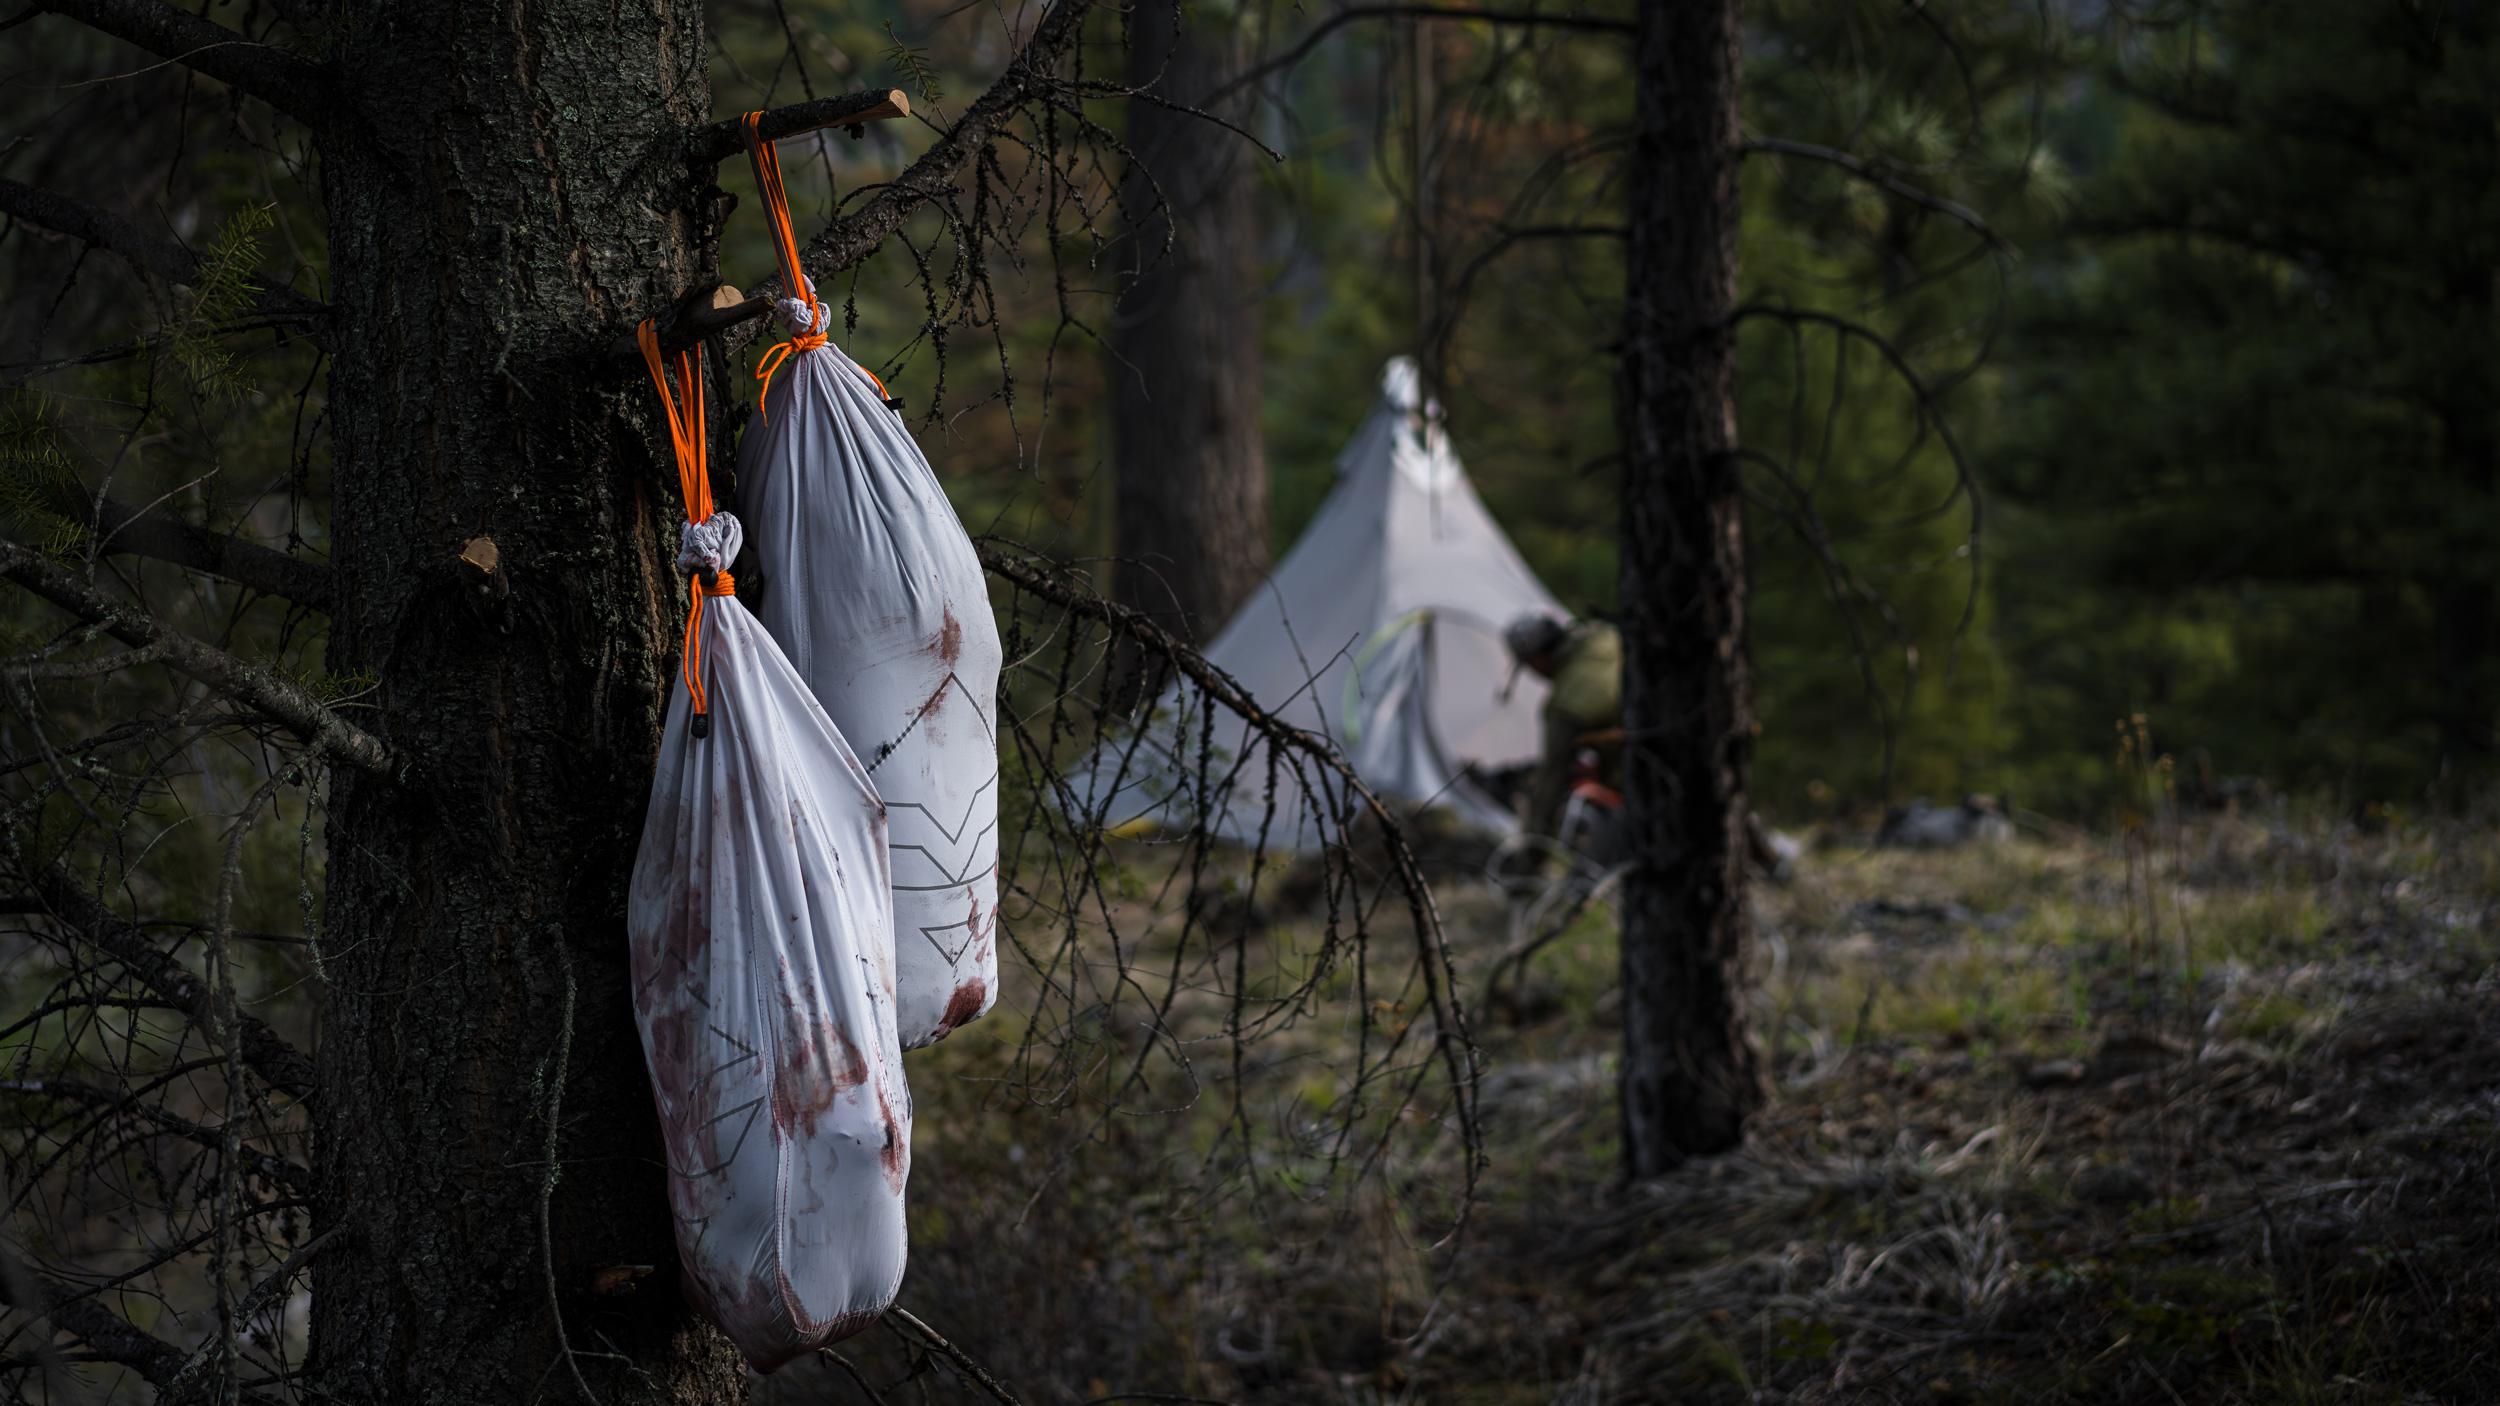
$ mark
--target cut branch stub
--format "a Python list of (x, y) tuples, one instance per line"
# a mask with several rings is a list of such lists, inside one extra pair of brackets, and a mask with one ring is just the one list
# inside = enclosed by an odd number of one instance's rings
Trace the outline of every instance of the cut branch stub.
[(511, 628), (509, 601), (511, 592), (509, 578), (502, 564), (500, 549), (491, 537), (481, 535), (468, 540), (456, 559), (457, 569), (463, 585), (463, 597), (478, 615), (502, 633), (509, 633)]
[[(739, 323), (763, 314), (770, 306), (770, 299), (763, 296), (748, 297), (729, 284), (703, 285), (683, 296), (657, 319), (655, 330), (663, 354), (686, 349)], [(611, 344), (612, 355), (639, 365), (642, 353), (631, 329)]]
[[(889, 88), (822, 98), (765, 111), (758, 124), (759, 135), (768, 142), (830, 127), (849, 127), (857, 136), (865, 122), (900, 119), (912, 113), (908, 97), (902, 90)], [(695, 131), (689, 142), (689, 157), (696, 163), (712, 166), (746, 150), (742, 118), (711, 123)]]
[[(757, 124), (758, 134), (768, 142), (834, 126), (848, 127), (857, 136), (866, 122), (898, 119), (911, 115), (909, 99), (902, 90), (889, 88), (822, 98), (765, 111)], [(663, 353), (679, 351), (764, 313), (770, 306), (769, 298), (741, 298), (736, 289), (725, 286), (695, 289), (658, 318), (656, 329)], [(688, 138), (688, 160), (699, 166), (713, 166), (746, 150), (743, 119), (731, 119), (702, 126)], [(630, 328), (613, 343), (614, 356), (638, 363), (641, 353)]]

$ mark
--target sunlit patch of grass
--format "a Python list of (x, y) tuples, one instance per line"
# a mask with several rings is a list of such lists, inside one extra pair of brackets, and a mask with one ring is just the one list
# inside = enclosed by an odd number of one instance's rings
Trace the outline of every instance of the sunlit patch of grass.
[(2020, 842), (1975, 846), (1956, 852), (1947, 872), (1956, 876), (1963, 903), (1982, 915), (2021, 910), (2072, 892), (2079, 869), (2079, 855), (2074, 848)]
[(2448, 864), (2457, 872), (2466, 891), (2484, 903), (2500, 902), (2500, 835), (2478, 831), (2443, 852)]
[(1940, 851), (1904, 851), (1837, 847), (1811, 851), (1794, 882), (1785, 888), (1757, 887), (1757, 896), (1785, 921), (1810, 926), (1833, 924), (1856, 905), (1870, 899), (1957, 902), (1983, 917), (2025, 909), (2035, 903), (2071, 892), (2078, 876), (2094, 867), (2096, 858), (2088, 848), (2017, 842)]
[(2009, 945), (2037, 954), (2053, 955), (2061, 948), (2072, 954), (2102, 954), (2128, 945), (2123, 923), (2105, 906), (2097, 907), (2069, 896), (2041, 900), (2021, 913), (2005, 935)]
[(1971, 944), (1948, 956), (1924, 962), (1892, 993), (1878, 996), (1869, 1028), (1880, 1035), (1971, 1044), (1982, 1049), (2024, 1039), (2037, 1029), (2070, 1015), (2073, 1005), (2069, 983), (2053, 964), (2024, 959), (2020, 952), (1991, 945)]
[(1619, 930), (1613, 908), (1600, 904), (1583, 909), (1535, 959), (1535, 979), (1560, 1000), (1566, 1010), (1584, 1015), (1621, 986)]
[(2230, 1006), (2225, 1016), (2223, 1030), (2230, 1037), (2281, 1047), (2305, 1045), (2331, 1025), (2338, 1012), (2333, 1008), (2321, 1009), (2284, 991), (2265, 991)]
[(1997, 1047), (2055, 1042), (2089, 1023), (2090, 989), (2064, 952), (2013, 933), (1992, 933), (1967, 926), (1958, 938), (1925, 949), (1905, 949), (1862, 934), (1820, 945), (1796, 965), (1775, 997), (1783, 1014), (1783, 1035), (1791, 1042), (1909, 1041), (1913, 1044), (1967, 1046), (1982, 1057)]
[(2234, 960), (2255, 964), (2300, 958), (2321, 953), (2329, 946), (2334, 914), (2314, 891), (2286, 886), (2271, 886), (2258, 889), (2205, 894), (2190, 910), (2188, 921), (2194, 951), (2205, 960)]

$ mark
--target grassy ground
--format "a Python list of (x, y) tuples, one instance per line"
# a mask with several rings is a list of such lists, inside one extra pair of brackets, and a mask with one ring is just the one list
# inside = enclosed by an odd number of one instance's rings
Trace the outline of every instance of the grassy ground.
[[(1039, 1204), (1006, 1192), (1031, 1152), (1012, 1118), (947, 1119), (980, 1084), (983, 1052), (969, 1043), (913, 1077), (929, 1113), (914, 1180), (916, 1267), (904, 1297), (1033, 1401), (1081, 1399), (1133, 1388), (1273, 1402), (2500, 1402), (2500, 974), (2500, 836), (2478, 831), (2210, 820), (1924, 855), (1820, 845), (1791, 885), (1759, 894), (1757, 1026), (1773, 1059), (1775, 1095), (1744, 1149), (1646, 1185), (1618, 1181), (1611, 1063), (1617, 1002), (1611, 921), (1594, 912), (1540, 956), (1519, 999), (1480, 1019), (1490, 1169), (1475, 1223), (1456, 1254), (1424, 1248), (1390, 1195), (1298, 1218), (1155, 1200), (1156, 1173), (1184, 1154), (1148, 1127), (1122, 1130)], [(1482, 970), (1505, 940), (1501, 899), (1456, 875), (1439, 890), (1465, 969)], [(830, 1364), (782, 1374), (763, 1400), (863, 1400)], [(906, 1368), (892, 1344), (863, 1342), (853, 1354), (871, 1381), (891, 1388)], [(939, 1368), (887, 1398), (971, 1399)]]

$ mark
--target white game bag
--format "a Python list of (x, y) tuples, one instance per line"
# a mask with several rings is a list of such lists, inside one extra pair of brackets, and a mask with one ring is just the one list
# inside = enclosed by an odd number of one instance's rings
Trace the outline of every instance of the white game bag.
[(938, 480), (875, 377), (825, 341), (826, 310), (798, 270), (772, 148), (756, 140), (752, 118), (747, 129), (791, 296), (777, 305), (792, 339), (766, 356), (761, 412), (740, 443), (737, 484), (750, 527), (749, 551), (765, 580), (757, 614), (843, 734), (854, 742), (888, 808), (900, 1044), (907, 1050), (935, 1042), (986, 1012), (997, 996), (998, 739), (994, 709), (1002, 650), (979, 559)]
[(911, 1111), (894, 1024), (895, 981), (884, 812), (867, 772), (769, 636), (736, 598), (730, 569), (742, 543), (738, 519), (711, 510), (699, 383), (683, 353), (677, 369), (692, 409), (677, 409), (648, 323), (642, 345), (668, 411), (690, 517), (677, 563), (695, 576), (682, 670), (667, 715), (627, 907), (635, 1010), (656, 1094), (685, 1290), (764, 1372), (865, 1328), (893, 1302), (904, 1270)]

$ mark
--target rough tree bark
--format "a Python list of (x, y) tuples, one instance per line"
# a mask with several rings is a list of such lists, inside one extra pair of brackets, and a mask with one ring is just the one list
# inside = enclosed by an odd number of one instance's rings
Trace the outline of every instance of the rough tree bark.
[[(655, 1119), (631, 1020), (621, 916), (673, 647), (663, 623), (683, 588), (661, 574), (675, 517), (649, 385), (605, 356), (616, 331), (691, 283), (711, 242), (695, 218), (708, 177), (684, 159), (686, 133), (711, 117), (700, 0), (625, 7), (566, 0), (511, 7), (454, 0), (398, 0), (342, 12), (336, 67), (356, 77), (320, 130), (336, 315), (333, 670), (379, 678), (375, 701), (412, 773), (406, 786), (340, 772), (329, 827), (328, 1004), (317, 1142), (325, 1226), (344, 1226), (354, 1245), (316, 1262), (314, 1394), (347, 1402), (520, 1401), (575, 1392), (575, 1367), (607, 1404), (736, 1402), (743, 1375), (732, 1348), (678, 1301)], [(493, 537), (511, 586), (499, 620), (465, 607), (463, 542)], [(588, 1292), (594, 1271), (617, 1264), (661, 1267), (642, 1291), (611, 1299)]]
[[(1259, 324), (1252, 167), (1253, 147), (1213, 122), (1148, 101), (1131, 104), (1128, 141), (1141, 167), (1127, 177), (1128, 259), (1132, 272), (1109, 338), (1117, 506), (1115, 596), (1183, 638), (1205, 641), (1263, 579), (1269, 567), (1267, 483), (1260, 427)], [(1180, 0), (1142, 0), (1129, 16), (1129, 82), (1182, 107), (1198, 105), (1233, 71), (1237, 55), (1220, 18), (1184, 17)], [(1217, 110), (1237, 120), (1244, 104), (1234, 99)]]
[[(41, 0), (0, 29), (52, 10), (219, 80), (306, 123), (320, 151), (334, 302), (265, 298), (262, 310), (307, 326), (329, 351), (332, 568), (278, 562), (137, 514), (123, 547), (292, 594), (329, 612), (332, 671), (372, 680), (348, 715), (283, 675), (188, 638), (33, 550), (0, 540), (0, 575), (277, 724), (307, 747), (280, 775), (328, 763), (327, 916), (318, 941), (325, 1037), (309, 1065), (254, 1017), (202, 1008), (237, 1039), (240, 1064), (311, 1109), (314, 1131), (313, 1350), (292, 1388), (309, 1399), (359, 1403), (532, 1401), (554, 1393), (609, 1403), (730, 1403), (743, 1396), (743, 1364), (680, 1298), (652, 1101), (632, 1020), (622, 914), (685, 590), (669, 570), (679, 509), (650, 385), (615, 349), (627, 327), (712, 280), (722, 127), (712, 120), (701, 0), (658, 0), (626, 11), (584, 0), (395, 0), (297, 11), (322, 19), (316, 57), (247, 37), (158, 0)], [(819, 274), (858, 264), (922, 202), (951, 198), (955, 172), (1049, 86), (1091, 3), (1061, 0), (1043, 12), (1008, 70), (899, 178), (807, 246)], [(0, 1284), (0, 1307), (35, 1305), (95, 1354), (196, 1396), (203, 1362), (98, 1305)], [(129, 222), (30, 187), (0, 183), (9, 216), (115, 251), (174, 283), (197, 275), (198, 262)], [(66, 890), (45, 906), (179, 1005), (202, 1009), (201, 986), (98, 901)], [(495, 590), (481, 593), (475, 561), (493, 562)], [(31, 862), (8, 830), (13, 867)]]
[(1620, 589), (1625, 650), (1626, 822), (1634, 865), (1621, 892), (1625, 1046), (1621, 1093), (1626, 1171), (1635, 1178), (1663, 1173), (1688, 1157), (1732, 1148), (1765, 1091), (1744, 1014), (1746, 791), (1752, 746), (1741, 490), (1736, 449), (1734, 328), (1738, 207), (1739, 0), (1641, 5), (1635, 41), (1636, 133), (1629, 168), (1627, 303), (1619, 398), (1625, 448)]

